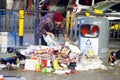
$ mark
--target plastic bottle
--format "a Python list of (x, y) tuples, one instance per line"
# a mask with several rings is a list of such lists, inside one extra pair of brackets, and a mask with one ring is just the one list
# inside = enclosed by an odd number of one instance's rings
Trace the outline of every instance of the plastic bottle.
[(35, 68), (36, 66), (35, 70), (36, 72), (40, 72), (40, 63), (36, 63), (36, 64)]

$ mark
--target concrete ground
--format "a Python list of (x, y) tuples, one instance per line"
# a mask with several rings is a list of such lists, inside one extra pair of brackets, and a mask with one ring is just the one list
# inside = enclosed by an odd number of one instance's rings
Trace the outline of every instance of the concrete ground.
[[(8, 70), (4, 69), (0, 71), (0, 74), (6, 76), (17, 76), (17, 77), (21, 76), (25, 76), (26, 80), (120, 80), (120, 67), (118, 66), (112, 66), (108, 65), (108, 63), (106, 62), (108, 62), (107, 58), (103, 59), (102, 59), (104, 64), (107, 68), (107, 70), (103, 70), (99, 69), (86, 71), (79, 71), (81, 72), (77, 74), (73, 74), (67, 75), (69, 74), (60, 75), (52, 73), (44, 73), (32, 71), (29, 71), (25, 72), (20, 69), (12, 70)], [(30, 35), (34, 35), (32, 34), (27, 34), (23, 37), (25, 37), (24, 40), (24, 44), (34, 44), (34, 37)], [(116, 45), (118, 49), (119, 47), (120, 49), (119, 44), (120, 46), (120, 41), (117, 41), (113, 40), (115, 41), (110, 41), (109, 43), (109, 47), (113, 49), (111, 50), (115, 50), (116, 48), (115, 49)]]
[(5, 76), (17, 76), (15, 77), (23, 76), (27, 79), (25, 80), (120, 80), (120, 75), (119, 77), (120, 73), (120, 69), (119, 67), (111, 66), (106, 66), (109, 68), (106, 70), (101, 70), (99, 69), (87, 71), (80, 71), (80, 72), (79, 74), (75, 74), (67, 75), (68, 74), (60, 75), (52, 73), (40, 73), (32, 71), (22, 72), (22, 71), (18, 69), (19, 70), (1, 70), (0, 73), (1, 74)]

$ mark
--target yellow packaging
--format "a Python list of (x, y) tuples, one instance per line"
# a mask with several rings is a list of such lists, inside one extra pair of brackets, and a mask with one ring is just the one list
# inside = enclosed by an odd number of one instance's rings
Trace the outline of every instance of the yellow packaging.
[(58, 61), (59, 60), (55, 59), (53, 61), (53, 66), (56, 71), (59, 67)]

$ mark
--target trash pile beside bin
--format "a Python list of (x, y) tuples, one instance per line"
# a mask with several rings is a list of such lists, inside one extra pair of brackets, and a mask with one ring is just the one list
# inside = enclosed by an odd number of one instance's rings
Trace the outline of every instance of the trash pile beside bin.
[[(70, 72), (73, 71), (88, 71), (92, 69), (102, 69), (107, 70), (107, 67), (103, 65), (103, 64), (102, 60), (99, 59), (99, 55), (96, 55), (94, 51), (91, 49), (87, 49), (82, 52), (81, 51), (78, 46), (77, 46), (73, 43), (65, 42), (65, 44), (60, 44), (57, 40), (53, 40), (51, 39), (50, 41), (48, 40), (50, 44), (48, 46), (38, 45), (40, 46), (34, 45), (28, 45), (26, 49), (15, 50), (12, 48), (8, 48), (8, 52), (14, 52), (12, 53), (16, 55), (16, 58), (19, 58), (20, 61), (17, 63), (17, 67), (20, 68), (22, 64), (22, 69), (24, 69), (24, 71), (30, 70), (38, 72), (46, 73), (51, 72), (58, 74), (72, 73)], [(49, 38), (50, 40), (50, 37)]]
[(51, 72), (59, 74), (63, 74), (71, 72), (71, 70), (75, 70), (79, 71), (84, 70), (88, 70), (86, 71), (93, 69), (102, 69), (107, 70), (106, 66), (103, 65), (101, 59), (100, 61), (99, 56), (93, 54), (95, 53), (92, 50), (81, 52), (77, 46), (73, 44), (68, 44), (70, 45), (65, 46), (67, 45), (63, 45), (47, 46), (42, 46), (42, 45), (40, 46), (30, 45), (26, 48), (28, 49), (22, 49), (21, 48), (20, 53), (23, 55), (27, 57), (25, 61), (24, 69), (27, 70), (33, 70), (33, 71), (46, 73), (47, 72)]

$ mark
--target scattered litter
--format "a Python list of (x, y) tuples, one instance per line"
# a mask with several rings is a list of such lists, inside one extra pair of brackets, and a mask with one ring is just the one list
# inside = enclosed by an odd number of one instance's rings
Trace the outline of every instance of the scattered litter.
[(116, 51), (115, 53), (115, 51), (109, 52), (109, 54), (108, 63), (112, 66), (116, 65), (114, 66), (120, 66), (120, 50)]
[(101, 60), (97, 57), (96, 57), (92, 59), (88, 59), (84, 58), (80, 60), (82, 61), (78, 64), (77, 65), (75, 68), (77, 70), (81, 70), (81, 71), (85, 70), (86, 71), (94, 69), (102, 69), (107, 70), (107, 67), (103, 65)]
[(4, 64), (0, 64), (0, 69), (1, 69), (8, 67)]
[(62, 70), (63, 69), (57, 69), (59, 70), (54, 70), (56, 71), (52, 73), (61, 74), (70, 73), (72, 71), (70, 69), (66, 69)]

